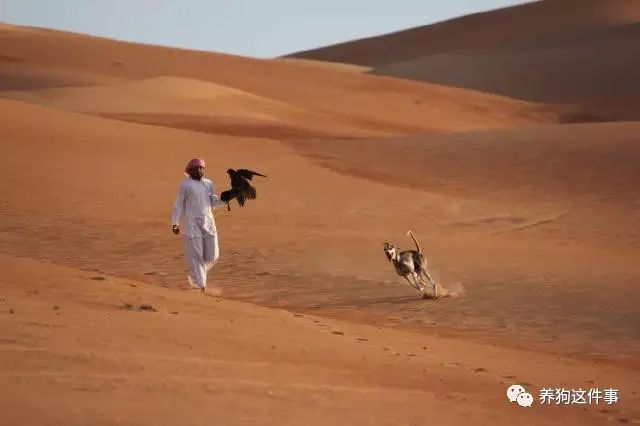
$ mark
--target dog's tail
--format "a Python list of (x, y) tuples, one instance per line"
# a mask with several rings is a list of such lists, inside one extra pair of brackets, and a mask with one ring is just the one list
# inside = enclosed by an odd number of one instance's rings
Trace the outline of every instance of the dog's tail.
[(419, 253), (421, 254), (423, 253), (421, 248), (417, 240), (411, 230), (410, 229), (407, 233), (407, 235), (411, 237), (413, 240)]

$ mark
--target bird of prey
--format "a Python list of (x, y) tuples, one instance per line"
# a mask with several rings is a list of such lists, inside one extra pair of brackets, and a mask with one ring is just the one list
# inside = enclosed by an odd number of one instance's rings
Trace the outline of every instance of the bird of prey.
[(228, 204), (227, 205), (228, 210), (230, 211), (230, 201), (235, 198), (240, 206), (244, 206), (246, 199), (256, 199), (257, 195), (256, 189), (248, 182), (255, 176), (259, 176), (266, 177), (266, 175), (247, 169), (228, 169), (227, 172), (229, 174), (231, 182), (231, 189), (221, 192), (221, 199)]

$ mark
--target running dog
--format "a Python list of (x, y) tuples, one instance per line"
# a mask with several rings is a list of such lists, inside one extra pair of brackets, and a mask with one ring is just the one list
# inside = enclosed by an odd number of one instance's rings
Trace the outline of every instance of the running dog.
[(431, 286), (433, 293), (433, 298), (439, 298), (438, 286), (427, 270), (427, 261), (419, 244), (412, 232), (410, 229), (407, 233), (413, 240), (416, 246), (416, 250), (411, 250), (399, 251), (398, 247), (384, 241), (384, 252), (389, 261), (393, 263), (396, 273), (403, 278), (413, 287), (423, 293), (423, 298), (425, 295), (425, 282)]

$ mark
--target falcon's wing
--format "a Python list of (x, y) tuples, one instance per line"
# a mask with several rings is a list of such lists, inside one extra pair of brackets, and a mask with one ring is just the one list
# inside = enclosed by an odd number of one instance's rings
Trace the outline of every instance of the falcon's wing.
[(255, 199), (257, 196), (256, 189), (246, 181), (244, 181), (243, 185), (237, 189), (238, 194), (247, 199)]
[(259, 176), (266, 177), (266, 175), (250, 170), (246, 169), (239, 169), (235, 172), (237, 172), (237, 174), (245, 178), (251, 180), (255, 175)]
[(257, 197), (257, 193), (255, 188), (248, 183), (247, 182), (246, 194), (247, 198), (252, 199), (256, 199)]
[(245, 195), (243, 191), (238, 191), (237, 194), (236, 199), (238, 203), (240, 206), (244, 206), (245, 202)]
[(244, 186), (247, 182), (244, 178), (239, 175), (235, 175), (231, 177), (231, 184), (232, 188), (240, 188)]

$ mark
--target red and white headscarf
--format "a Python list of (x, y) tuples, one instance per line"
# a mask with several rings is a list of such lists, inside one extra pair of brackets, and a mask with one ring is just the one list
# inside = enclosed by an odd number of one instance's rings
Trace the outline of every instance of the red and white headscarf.
[(185, 169), (185, 173), (189, 174), (188, 173), (190, 169), (198, 167), (205, 167), (205, 163), (204, 159), (201, 159), (195, 158), (191, 160), (190, 160), (186, 166)]

